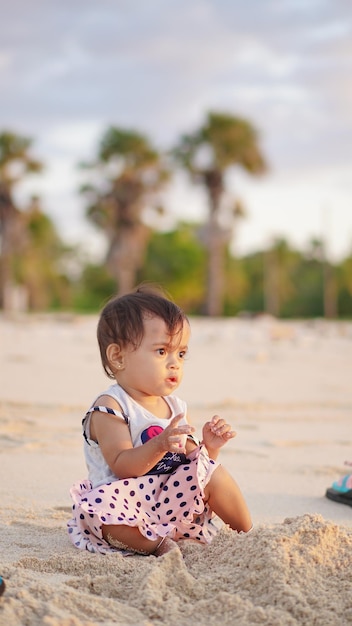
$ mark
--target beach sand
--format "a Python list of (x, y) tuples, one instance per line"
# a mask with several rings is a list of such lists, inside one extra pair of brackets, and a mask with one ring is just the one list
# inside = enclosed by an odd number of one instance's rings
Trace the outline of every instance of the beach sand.
[(70, 485), (86, 475), (82, 448), (81, 419), (92, 398), (110, 384), (100, 365), (95, 335), (96, 316), (22, 316), (0, 319), (0, 392), (1, 526), (0, 573), (8, 585), (0, 601), (0, 624), (6, 626), (90, 626), (94, 624), (146, 626), (175, 625), (295, 625), (344, 626), (352, 623), (352, 508), (326, 500), (325, 489), (348, 469), (342, 463), (352, 459), (352, 322), (280, 321), (265, 316), (254, 319), (192, 319), (192, 340), (183, 383), (178, 392), (188, 403), (191, 418), (199, 435), (202, 424), (217, 412), (231, 422), (238, 435), (221, 450), (220, 460), (239, 482), (252, 514), (255, 529), (248, 535), (238, 535), (224, 526), (209, 547), (183, 542), (180, 555), (176, 550), (159, 559), (153, 557), (88, 554), (72, 547), (66, 533), (66, 522), (70, 515)]

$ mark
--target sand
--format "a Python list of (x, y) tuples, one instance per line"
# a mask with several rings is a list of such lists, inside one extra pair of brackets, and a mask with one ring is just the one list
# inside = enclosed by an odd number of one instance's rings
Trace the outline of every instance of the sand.
[(238, 436), (222, 449), (220, 460), (237, 479), (248, 502), (254, 521), (254, 531), (243, 537), (224, 527), (209, 547), (183, 542), (180, 554), (174, 551), (161, 558), (113, 555), (105, 556), (84, 553), (72, 547), (66, 534), (66, 521), (70, 515), (69, 486), (85, 475), (80, 426), (81, 419), (93, 396), (110, 384), (100, 366), (95, 338), (96, 316), (21, 316), (13, 318), (0, 317), (0, 457), (1, 461), (0, 570), (8, 585), (0, 601), (0, 624), (8, 626), (90, 626), (94, 624), (146, 626), (175, 625), (295, 625), (344, 626), (352, 623), (352, 508), (326, 500), (324, 493), (334, 480), (347, 471), (342, 462), (352, 458), (352, 322), (306, 321), (281, 322), (266, 316), (256, 319), (192, 320), (192, 342), (184, 380), (178, 393), (188, 402), (191, 416), (199, 434), (202, 423), (218, 412), (231, 422)]

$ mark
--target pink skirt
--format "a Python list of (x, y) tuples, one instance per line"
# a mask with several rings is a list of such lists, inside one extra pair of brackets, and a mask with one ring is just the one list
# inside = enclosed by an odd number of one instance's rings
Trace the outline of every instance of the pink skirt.
[(204, 501), (204, 489), (218, 464), (209, 458), (205, 446), (199, 446), (187, 457), (191, 462), (186, 465), (181, 465), (170, 474), (147, 475), (137, 478), (121, 479), (93, 488), (91, 482), (87, 480), (74, 484), (70, 491), (73, 502), (73, 517), (67, 524), (70, 539), (77, 548), (102, 553), (115, 552), (119, 550), (107, 543), (102, 536), (102, 525), (125, 525), (138, 528), (142, 535), (151, 540), (168, 536), (175, 540), (190, 538), (209, 544), (218, 530), (212, 519), (215, 515)]

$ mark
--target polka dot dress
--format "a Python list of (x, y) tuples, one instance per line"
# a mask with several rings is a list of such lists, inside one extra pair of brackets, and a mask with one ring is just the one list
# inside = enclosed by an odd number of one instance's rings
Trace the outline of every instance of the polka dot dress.
[(68, 530), (71, 541), (78, 548), (101, 553), (116, 552), (117, 548), (110, 546), (102, 537), (102, 525), (125, 525), (138, 528), (142, 535), (151, 540), (168, 536), (175, 540), (191, 538), (202, 543), (210, 543), (218, 529), (212, 521), (214, 515), (210, 508), (203, 503), (204, 489), (217, 465), (209, 456), (205, 447), (200, 445), (188, 457), (190, 464), (179, 465), (171, 474), (146, 475), (139, 478), (121, 479), (107, 483), (93, 489), (90, 481), (86, 480), (74, 485), (71, 490), (71, 496), (73, 500), (73, 517), (68, 523)]

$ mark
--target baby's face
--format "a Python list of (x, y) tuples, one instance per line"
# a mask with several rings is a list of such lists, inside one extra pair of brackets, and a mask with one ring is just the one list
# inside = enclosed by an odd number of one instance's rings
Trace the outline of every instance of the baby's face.
[(124, 355), (124, 367), (119, 377), (120, 384), (134, 397), (133, 391), (150, 396), (162, 396), (169, 395), (180, 385), (183, 375), (184, 360), (187, 353), (190, 334), (189, 323), (185, 320), (181, 329), (173, 338), (169, 336), (165, 322), (160, 317), (153, 317), (144, 319), (144, 337), (138, 349), (128, 348)]

